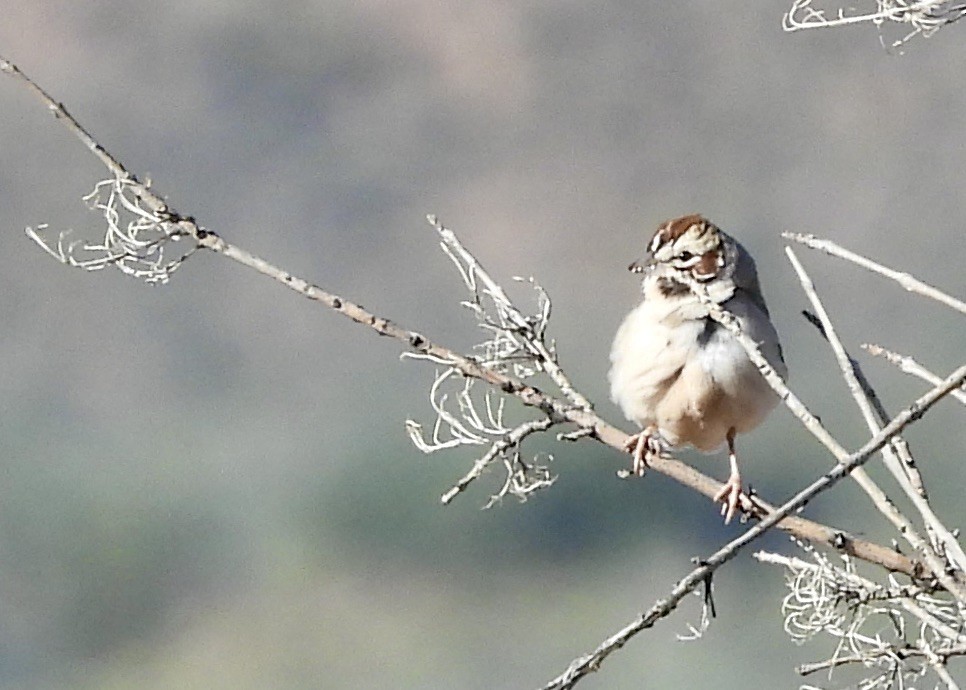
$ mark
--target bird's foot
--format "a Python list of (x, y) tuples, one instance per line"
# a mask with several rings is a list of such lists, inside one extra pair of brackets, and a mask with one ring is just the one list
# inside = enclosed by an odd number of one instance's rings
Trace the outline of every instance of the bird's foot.
[(649, 459), (660, 455), (662, 449), (661, 442), (657, 429), (649, 427), (636, 434), (632, 435), (624, 445), (624, 450), (632, 455), (633, 460), (631, 469), (622, 471), (617, 474), (623, 478), (631, 476), (643, 476)]
[(737, 513), (742, 495), (742, 484), (740, 475), (733, 473), (721, 488), (715, 495), (713, 501), (722, 503), (721, 514), (724, 518), (724, 523), (728, 525), (736, 513)]

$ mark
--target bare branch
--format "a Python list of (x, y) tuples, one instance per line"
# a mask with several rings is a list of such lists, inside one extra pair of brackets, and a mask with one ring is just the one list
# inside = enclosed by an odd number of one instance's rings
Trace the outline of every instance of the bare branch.
[(887, 277), (899, 283), (905, 290), (933, 299), (966, 315), (966, 303), (947, 294), (907, 273), (901, 272), (884, 266), (874, 261), (843, 248), (830, 240), (820, 239), (808, 234), (783, 232), (782, 237), (801, 243), (809, 247), (846, 260), (856, 264), (863, 268)]
[(500, 340), (496, 341), (494, 348), (506, 350), (500, 356), (504, 359), (517, 352), (526, 352), (537, 370), (545, 371), (564, 395), (577, 407), (591, 410), (592, 404), (576, 390), (559, 365), (553, 345), (546, 342), (545, 335), (549, 320), (551, 303), (545, 291), (530, 278), (526, 279), (538, 293), (539, 310), (537, 315), (528, 317), (519, 310), (508, 297), (503, 289), (489, 274), (482, 265), (462, 244), (454, 233), (443, 225), (436, 216), (431, 215), (427, 218), (440, 236), (441, 246), (457, 266), (467, 287), (475, 296), (474, 304), (485, 319), (491, 312), (481, 305), (481, 299), (484, 295), (492, 301), (494, 321), (488, 324), (503, 341), (505, 348), (499, 348)]
[[(888, 361), (898, 367), (901, 371), (918, 377), (934, 385), (940, 378), (917, 362), (914, 358), (894, 352), (876, 344), (863, 344), (862, 348), (874, 356), (884, 357)], [(951, 396), (966, 406), (966, 389), (959, 389), (951, 392)]]
[[(880, 40), (885, 48), (898, 48), (916, 36), (927, 38), (946, 25), (954, 23), (966, 15), (966, 6), (958, 0), (922, 0), (916, 3), (905, 0), (875, 0), (866, 4), (876, 9), (864, 13), (851, 7), (847, 11), (840, 7), (821, 8), (813, 6), (813, 0), (793, 0), (792, 6), (783, 17), (782, 27), (787, 32), (821, 28), (835, 28), (858, 24), (872, 24), (880, 30)], [(901, 27), (911, 27), (887, 46), (881, 32), (885, 23)]]
[[(899, 459), (896, 448), (890, 444), (884, 447), (883, 452), (886, 466), (917, 509), (933, 535), (941, 541), (942, 549), (935, 549), (920, 536), (912, 524), (897, 508), (884, 492), (861, 468), (852, 473), (853, 477), (872, 499), (876, 507), (919, 552), (926, 554), (928, 550), (937, 561), (944, 556), (950, 560), (949, 566), (962, 572), (966, 571), (966, 555), (956, 540), (937, 517), (923, 494), (916, 490), (907, 473), (908, 468), (913, 467), (910, 455), (905, 463)], [(852, 360), (842, 344), (809, 276), (790, 247), (786, 247), (786, 253), (799, 278), (804, 290), (819, 318), (825, 335), (832, 348), (849, 390), (856, 402), (870, 431), (876, 433), (881, 429), (871, 404), (856, 374)], [(935, 573), (936, 565), (930, 564)]]
[[(735, 318), (709, 296), (704, 285), (691, 279), (689, 286), (709, 312), (711, 317), (727, 329), (745, 349), (749, 357), (785, 404), (810, 432), (826, 447), (839, 462), (839, 469), (851, 455), (824, 427), (795, 394), (790, 391), (761, 352), (757, 343), (742, 331)], [(908, 536), (929, 568), (960, 601), (966, 602), (966, 585), (959, 579), (954, 579), (945, 572), (945, 563), (922, 537), (918, 535), (905, 517), (897, 513), (900, 523), (908, 523)], [(884, 430), (893, 425), (900, 417), (896, 417)], [(958, 385), (951, 385), (944, 395)], [(887, 443), (895, 434), (891, 434), (886, 440)], [(960, 369), (966, 374), (966, 365)], [(943, 383), (948, 384), (951, 379), (945, 379)]]

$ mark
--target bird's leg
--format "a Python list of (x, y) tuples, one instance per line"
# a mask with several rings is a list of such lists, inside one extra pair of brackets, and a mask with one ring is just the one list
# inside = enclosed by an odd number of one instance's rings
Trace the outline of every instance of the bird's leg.
[(723, 486), (714, 496), (714, 501), (722, 503), (721, 513), (725, 518), (725, 524), (729, 523), (737, 511), (742, 488), (742, 484), (734, 446), (735, 436), (735, 428), (730, 428), (727, 434), (730, 468), (730, 476)]
[(630, 436), (624, 447), (625, 451), (631, 453), (633, 460), (631, 470), (629, 474), (622, 470), (623, 476), (644, 476), (648, 459), (659, 455), (661, 451), (661, 443), (657, 427), (650, 425), (637, 434)]

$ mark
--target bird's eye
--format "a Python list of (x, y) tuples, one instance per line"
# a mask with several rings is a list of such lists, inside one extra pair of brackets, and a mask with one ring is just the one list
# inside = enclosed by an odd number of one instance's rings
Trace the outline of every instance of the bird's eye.
[(678, 258), (684, 261), (687, 261), (694, 258), (694, 254), (689, 251), (682, 251), (678, 256)]

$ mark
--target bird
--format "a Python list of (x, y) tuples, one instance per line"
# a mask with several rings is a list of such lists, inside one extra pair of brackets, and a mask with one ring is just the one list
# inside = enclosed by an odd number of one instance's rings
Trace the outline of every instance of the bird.
[(631, 436), (624, 449), (633, 454), (632, 474), (643, 475), (648, 459), (661, 453), (664, 448), (692, 447), (709, 454), (727, 445), (731, 475), (714, 497), (727, 525), (737, 512), (743, 485), (735, 449), (735, 437), (756, 428), (780, 401), (736, 337), (711, 317), (710, 311), (689, 286), (690, 281), (703, 285), (710, 299), (732, 314), (743, 332), (752, 338), (778, 375), (784, 379), (788, 375), (778, 336), (761, 291), (754, 259), (740, 243), (700, 214), (690, 214), (661, 223), (647, 246), (648, 259), (632, 263), (628, 269), (642, 276), (642, 300), (623, 320), (611, 345), (609, 379), (611, 399), (643, 430)]

